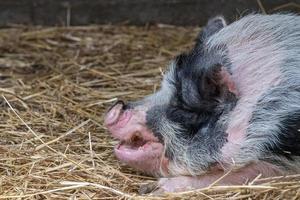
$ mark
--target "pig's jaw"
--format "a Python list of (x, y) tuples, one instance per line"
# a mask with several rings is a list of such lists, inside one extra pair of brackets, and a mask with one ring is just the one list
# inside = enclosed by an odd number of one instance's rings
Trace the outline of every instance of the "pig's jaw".
[(149, 174), (157, 176), (159, 175), (166, 174), (167, 172), (168, 159), (164, 157), (164, 146), (152, 132), (146, 126), (146, 122), (145, 118), (146, 112), (138, 108), (126, 110), (122, 110), (122, 105), (117, 104), (108, 112), (105, 118), (105, 125), (111, 133), (114, 138), (120, 140), (119, 144), (115, 146), (114, 150), (117, 158), (121, 161), (127, 164), (132, 167), (142, 171)]

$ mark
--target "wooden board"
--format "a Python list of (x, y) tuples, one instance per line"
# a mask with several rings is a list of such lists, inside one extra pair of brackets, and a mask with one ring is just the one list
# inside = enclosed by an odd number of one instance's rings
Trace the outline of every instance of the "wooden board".
[[(201, 25), (205, 24), (208, 18), (221, 14), (231, 21), (240, 16), (252, 12), (256, 12), (260, 11), (262, 7), (269, 13), (285, 10), (286, 11), (300, 11), (300, 0), (293, 0), (294, 4), (286, 4), (291, 1), (285, 0), (194, 0), (70, 0), (66, 1), (60, 0), (0, 0), (0, 26), (5, 26), (11, 24), (57, 25), (82, 25), (93, 24), (116, 23), (126, 23), (139, 25), (143, 25), (149, 23), (160, 23), (178, 25)], [(262, 6), (258, 6), (261, 1)]]

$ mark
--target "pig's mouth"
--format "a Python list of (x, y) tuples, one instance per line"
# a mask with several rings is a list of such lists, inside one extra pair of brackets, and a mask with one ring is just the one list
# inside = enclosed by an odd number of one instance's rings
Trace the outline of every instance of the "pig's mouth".
[(161, 161), (163, 149), (163, 145), (159, 142), (154, 140), (148, 140), (143, 137), (142, 133), (133, 133), (129, 140), (121, 140), (119, 144), (115, 148), (115, 153), (118, 159), (132, 167), (152, 175), (156, 175), (160, 173), (161, 165)]
[(134, 133), (129, 140), (121, 140), (118, 145), (116, 145), (115, 149), (115, 153), (118, 159), (129, 165), (142, 171), (147, 172), (151, 174), (157, 174), (160, 169), (160, 161), (162, 154), (163, 150), (163, 146), (160, 142), (152, 140), (147, 140), (143, 138), (141, 133)]
[(106, 126), (111, 133), (113, 137), (120, 141), (114, 148), (115, 153), (118, 159), (127, 164), (142, 171), (152, 174), (158, 174), (160, 170), (161, 165), (161, 161), (164, 149), (163, 145), (156, 136), (155, 137), (151, 130), (148, 129), (145, 122), (145, 112), (137, 110), (129, 109), (123, 110), (122, 104), (117, 104), (110, 109), (106, 116), (105, 123)]
[(153, 141), (147, 141), (143, 139), (140, 133), (136, 133), (129, 139), (131, 140), (121, 140), (117, 146), (115, 147), (118, 149), (122, 148), (123, 147), (127, 149), (137, 150), (141, 150), (147, 145), (145, 144), (149, 144)]
[(116, 144), (115, 151), (118, 153), (128, 154), (128, 156), (134, 156), (130, 158), (133, 159), (134, 159), (135, 154), (150, 154), (155, 152), (150, 152), (155, 150), (160, 146), (162, 146), (163, 145), (159, 142), (155, 140), (151, 140), (143, 138), (142, 134), (137, 132), (138, 133), (134, 133), (129, 140), (121, 140), (117, 146)]

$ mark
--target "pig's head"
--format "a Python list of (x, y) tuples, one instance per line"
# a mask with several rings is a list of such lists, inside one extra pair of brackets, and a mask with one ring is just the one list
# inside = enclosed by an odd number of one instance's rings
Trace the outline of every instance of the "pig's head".
[(227, 48), (221, 45), (218, 49), (207, 49), (204, 42), (225, 26), (225, 22), (223, 18), (218, 17), (209, 21), (207, 26), (202, 31), (197, 39), (196, 45), (192, 51), (186, 54), (179, 55), (171, 64), (168, 71), (164, 76), (161, 88), (159, 91), (139, 101), (126, 104), (120, 101), (110, 108), (105, 119), (105, 125), (114, 137), (121, 141), (115, 148), (115, 153), (118, 159), (127, 164), (148, 174), (168, 176), (182, 174), (182, 175), (202, 173), (217, 163), (220, 157), (220, 149), (226, 141), (226, 137), (225, 128), (227, 119), (226, 115), (234, 105), (235, 101), (235, 88), (233, 83), (230, 78), (230, 73), (224, 66), (229, 63), (225, 55), (219, 51), (222, 48)]

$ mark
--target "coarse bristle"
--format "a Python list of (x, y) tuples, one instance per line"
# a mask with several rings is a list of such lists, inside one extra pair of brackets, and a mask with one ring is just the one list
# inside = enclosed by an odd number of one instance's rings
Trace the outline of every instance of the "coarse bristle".
[[(16, 26), (0, 30), (0, 105), (1, 109), (0, 118), (0, 132), (1, 136), (0, 145), (0, 199), (160, 199), (152, 196), (140, 196), (136, 193), (142, 183), (154, 181), (155, 179), (141, 174), (117, 161), (113, 154), (113, 147), (116, 143), (103, 126), (103, 116), (107, 108), (118, 99), (131, 100), (140, 98), (155, 91), (159, 86), (161, 79), (161, 75), (170, 60), (177, 54), (190, 48), (199, 29), (194, 27), (186, 28), (161, 25), (148, 27), (118, 26), (107, 26), (96, 26), (61, 28), (45, 28)], [(180, 199), (285, 199), (300, 198), (300, 177), (296, 175), (282, 178), (272, 178), (261, 184), (253, 184), (241, 186), (214, 186), (194, 191), (175, 194), (166, 194), (165, 199), (175, 198)]]

